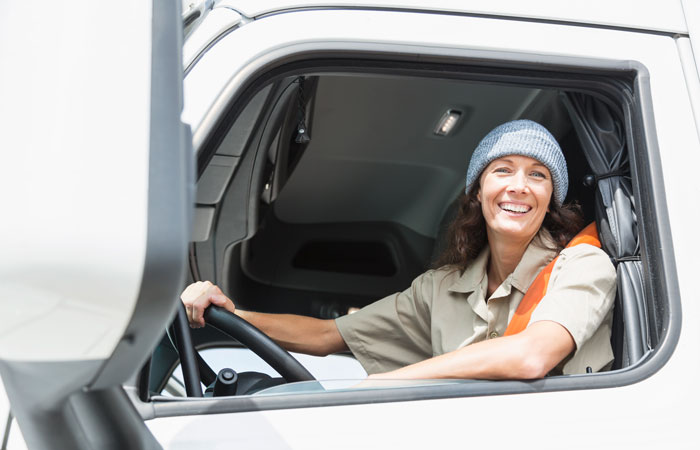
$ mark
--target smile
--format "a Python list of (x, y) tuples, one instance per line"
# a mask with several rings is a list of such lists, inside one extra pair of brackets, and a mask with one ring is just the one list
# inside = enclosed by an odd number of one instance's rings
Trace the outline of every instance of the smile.
[(509, 203), (502, 203), (498, 205), (502, 210), (513, 213), (518, 213), (523, 214), (528, 212), (533, 208), (530, 206), (521, 204)]

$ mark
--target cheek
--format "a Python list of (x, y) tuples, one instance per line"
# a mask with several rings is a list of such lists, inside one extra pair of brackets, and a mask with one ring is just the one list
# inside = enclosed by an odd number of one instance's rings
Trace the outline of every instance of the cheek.
[(501, 188), (497, 182), (489, 177), (485, 177), (482, 181), (477, 195), (478, 200), (483, 203), (488, 202), (492, 200), (496, 194)]
[(549, 206), (551, 202), (553, 193), (552, 189), (550, 188), (543, 187), (537, 194), (538, 202), (541, 205), (546, 205), (546, 211), (549, 212)]

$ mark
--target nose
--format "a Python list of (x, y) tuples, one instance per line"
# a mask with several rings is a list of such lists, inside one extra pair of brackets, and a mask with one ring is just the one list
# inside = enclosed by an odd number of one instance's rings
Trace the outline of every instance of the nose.
[(527, 182), (528, 182), (526, 174), (522, 170), (517, 170), (510, 179), (510, 183), (508, 188), (509, 192), (520, 193), (524, 193), (527, 188)]

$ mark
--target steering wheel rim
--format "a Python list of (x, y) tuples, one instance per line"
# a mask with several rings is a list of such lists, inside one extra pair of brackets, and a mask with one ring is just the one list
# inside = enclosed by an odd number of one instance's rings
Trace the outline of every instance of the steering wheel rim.
[(211, 304), (204, 312), (204, 317), (206, 324), (215, 328), (244, 345), (260, 357), (281, 375), (287, 382), (316, 381), (315, 377), (298, 361), (288, 352), (257, 328), (245, 320), (223, 308)]

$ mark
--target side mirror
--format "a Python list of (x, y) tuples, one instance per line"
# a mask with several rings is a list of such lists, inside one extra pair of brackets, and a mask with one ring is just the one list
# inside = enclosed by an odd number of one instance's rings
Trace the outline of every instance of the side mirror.
[(0, 36), (15, 43), (0, 49), (3, 65), (3, 98), (0, 107), (0, 117), (6, 125), (0, 159), (4, 211), (0, 235), (0, 299), (4, 318), (0, 324), (0, 370), (11, 404), (29, 448), (88, 448), (92, 444), (77, 445), (81, 433), (72, 434), (78, 409), (100, 408), (91, 393), (100, 392), (118, 399), (109, 408), (120, 408), (122, 395), (114, 391), (144, 363), (175, 310), (184, 275), (193, 201), (194, 159), (189, 128), (181, 122), (182, 100), (182, 22), (177, 1), (153, 0), (116, 8), (112, 5), (92, 6), (77, 14), (67, 14), (55, 4), (38, 9), (23, 3), (9, 5), (6, 14), (18, 20), (4, 21)]

